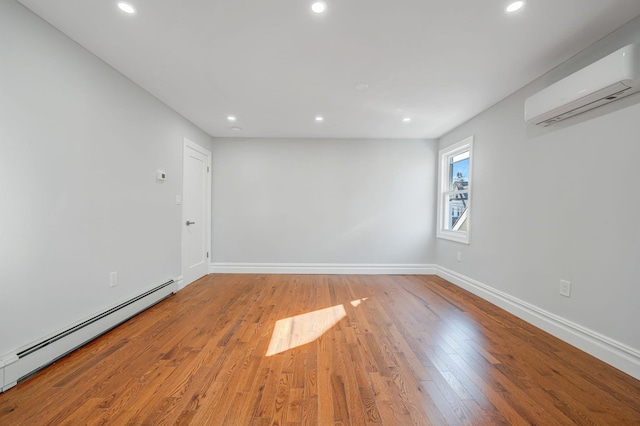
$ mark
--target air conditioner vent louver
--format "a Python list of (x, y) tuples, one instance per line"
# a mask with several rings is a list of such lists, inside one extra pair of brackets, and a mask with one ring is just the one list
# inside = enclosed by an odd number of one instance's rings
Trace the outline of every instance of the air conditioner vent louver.
[(525, 100), (525, 120), (531, 124), (547, 126), (614, 101), (640, 91), (640, 53), (637, 45), (628, 45), (615, 52), (546, 88)]

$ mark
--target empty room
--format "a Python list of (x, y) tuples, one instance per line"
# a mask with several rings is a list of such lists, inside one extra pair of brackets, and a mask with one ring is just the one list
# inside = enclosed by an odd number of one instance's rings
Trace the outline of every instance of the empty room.
[(640, 200), (635, 190), (640, 147), (640, 2), (636, 0), (491, 0), (487, 1), (239, 0), (0, 0), (0, 425), (640, 425)]

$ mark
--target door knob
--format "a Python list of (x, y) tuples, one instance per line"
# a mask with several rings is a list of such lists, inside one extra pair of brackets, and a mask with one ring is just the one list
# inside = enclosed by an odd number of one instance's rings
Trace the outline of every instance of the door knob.
[(186, 221), (186, 224), (187, 226), (195, 224), (195, 222), (191, 221)]

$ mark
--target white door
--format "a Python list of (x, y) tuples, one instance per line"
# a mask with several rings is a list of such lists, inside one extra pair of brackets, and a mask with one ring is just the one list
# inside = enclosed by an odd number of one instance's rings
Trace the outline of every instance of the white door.
[(183, 204), (182, 237), (182, 253), (183, 287), (207, 274), (209, 270), (210, 236), (210, 225), (211, 221), (210, 206), (210, 183), (211, 152), (190, 141), (185, 138), (183, 157)]

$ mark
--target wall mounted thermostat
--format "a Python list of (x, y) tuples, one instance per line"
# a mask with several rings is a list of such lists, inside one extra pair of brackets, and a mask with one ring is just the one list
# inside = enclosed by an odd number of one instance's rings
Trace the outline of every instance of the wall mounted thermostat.
[(159, 181), (163, 182), (164, 181), (167, 179), (167, 176), (166, 172), (158, 170), (156, 173), (156, 180)]

